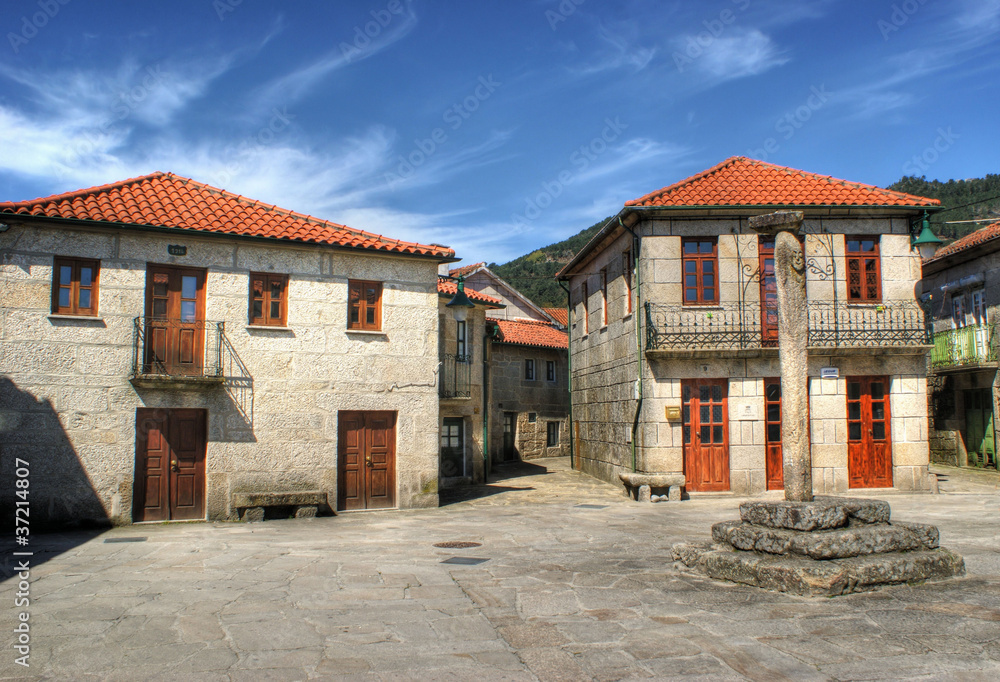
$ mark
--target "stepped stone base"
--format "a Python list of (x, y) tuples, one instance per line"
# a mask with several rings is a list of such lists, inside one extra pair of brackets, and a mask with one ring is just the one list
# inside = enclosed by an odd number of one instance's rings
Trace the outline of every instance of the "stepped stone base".
[(713, 578), (774, 590), (812, 596), (832, 596), (874, 589), (886, 585), (944, 579), (965, 574), (963, 557), (939, 546), (939, 533), (936, 527), (921, 524), (891, 523), (889, 503), (877, 500), (818, 498), (813, 502), (752, 502), (741, 505), (741, 520), (715, 524), (712, 529), (714, 543), (674, 545), (673, 552), (676, 560)]

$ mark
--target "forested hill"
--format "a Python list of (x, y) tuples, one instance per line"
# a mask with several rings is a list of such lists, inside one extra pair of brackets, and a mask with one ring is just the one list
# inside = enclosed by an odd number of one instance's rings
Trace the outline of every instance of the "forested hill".
[(936, 180), (930, 181), (923, 177), (905, 177), (892, 185), (888, 189), (926, 197), (940, 199), (944, 208), (963, 206), (954, 210), (943, 211), (933, 214), (931, 218), (933, 231), (943, 239), (950, 240), (960, 237), (988, 224), (987, 222), (954, 224), (950, 221), (964, 221), (978, 219), (987, 219), (1000, 220), (1000, 174), (991, 174), (983, 178), (963, 180), (951, 180), (944, 182)]
[[(991, 174), (983, 178), (965, 180), (929, 181), (923, 177), (905, 177), (888, 187), (893, 190), (921, 196), (940, 199), (944, 208), (963, 206), (977, 202), (985, 202), (932, 214), (932, 228), (942, 239), (951, 240), (972, 232), (988, 223), (972, 223), (950, 224), (948, 222), (988, 218), (1000, 220), (1000, 197), (1000, 180), (1000, 175)], [(566, 304), (565, 292), (554, 279), (554, 275), (589, 241), (606, 222), (606, 218), (568, 239), (542, 248), (502, 265), (491, 263), (488, 267), (542, 307), (562, 307)]]
[(554, 278), (555, 274), (578, 253), (611, 217), (597, 223), (568, 239), (542, 248), (502, 265), (490, 263), (488, 267), (499, 276), (541, 307), (566, 307), (566, 293)]

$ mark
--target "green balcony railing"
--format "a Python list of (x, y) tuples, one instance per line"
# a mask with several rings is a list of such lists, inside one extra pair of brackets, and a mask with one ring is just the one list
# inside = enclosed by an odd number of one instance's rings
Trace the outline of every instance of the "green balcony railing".
[(962, 328), (935, 333), (933, 337), (932, 366), (936, 369), (956, 368), (997, 362), (997, 350), (995, 342), (995, 323), (984, 325), (969, 326)]

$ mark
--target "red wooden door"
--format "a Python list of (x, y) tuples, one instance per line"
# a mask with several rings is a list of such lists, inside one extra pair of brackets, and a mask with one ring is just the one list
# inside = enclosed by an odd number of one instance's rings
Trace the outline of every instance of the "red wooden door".
[(198, 376), (203, 374), (205, 302), (205, 270), (180, 268), (150, 264), (147, 269), (146, 310), (147, 323), (146, 332), (145, 372), (190, 376)]
[(133, 494), (133, 522), (205, 519), (205, 467), (207, 414), (205, 410), (187, 409), (174, 410), (139, 408), (137, 412), (137, 429), (135, 483)]
[(777, 290), (775, 271), (774, 248), (775, 244), (774, 237), (765, 237), (761, 236), (758, 243), (759, 261), (759, 280), (761, 311), (761, 339), (763, 347), (778, 347), (778, 313)]
[(889, 487), (893, 486), (890, 423), (889, 381), (887, 377), (848, 377), (847, 383), (848, 451), (848, 475), (850, 488), (868, 488)]
[(341, 411), (338, 418), (338, 510), (356, 510), (390, 508), (395, 507), (395, 436), (396, 412), (377, 412)]
[(781, 386), (780, 379), (772, 378), (764, 381), (765, 395), (765, 452), (766, 484), (766, 490), (783, 490), (783, 459), (781, 425)]
[(684, 469), (687, 490), (693, 492), (709, 492), (728, 491), (730, 487), (728, 441), (728, 423), (727, 380), (697, 380), (682, 382), (683, 408), (682, 412), (684, 441)]

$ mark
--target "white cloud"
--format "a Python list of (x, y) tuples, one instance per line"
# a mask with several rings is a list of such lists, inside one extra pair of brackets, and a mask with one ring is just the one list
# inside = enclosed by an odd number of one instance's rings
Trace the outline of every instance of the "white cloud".
[[(756, 29), (746, 30), (734, 29), (731, 35), (722, 35), (705, 45), (701, 53), (692, 58), (694, 68), (718, 82), (758, 75), (786, 63), (790, 60), (783, 51), (779, 50), (770, 37)], [(692, 44), (699, 45), (698, 40), (705, 37), (685, 36), (682, 40), (681, 54), (691, 55), (682, 51)]]

